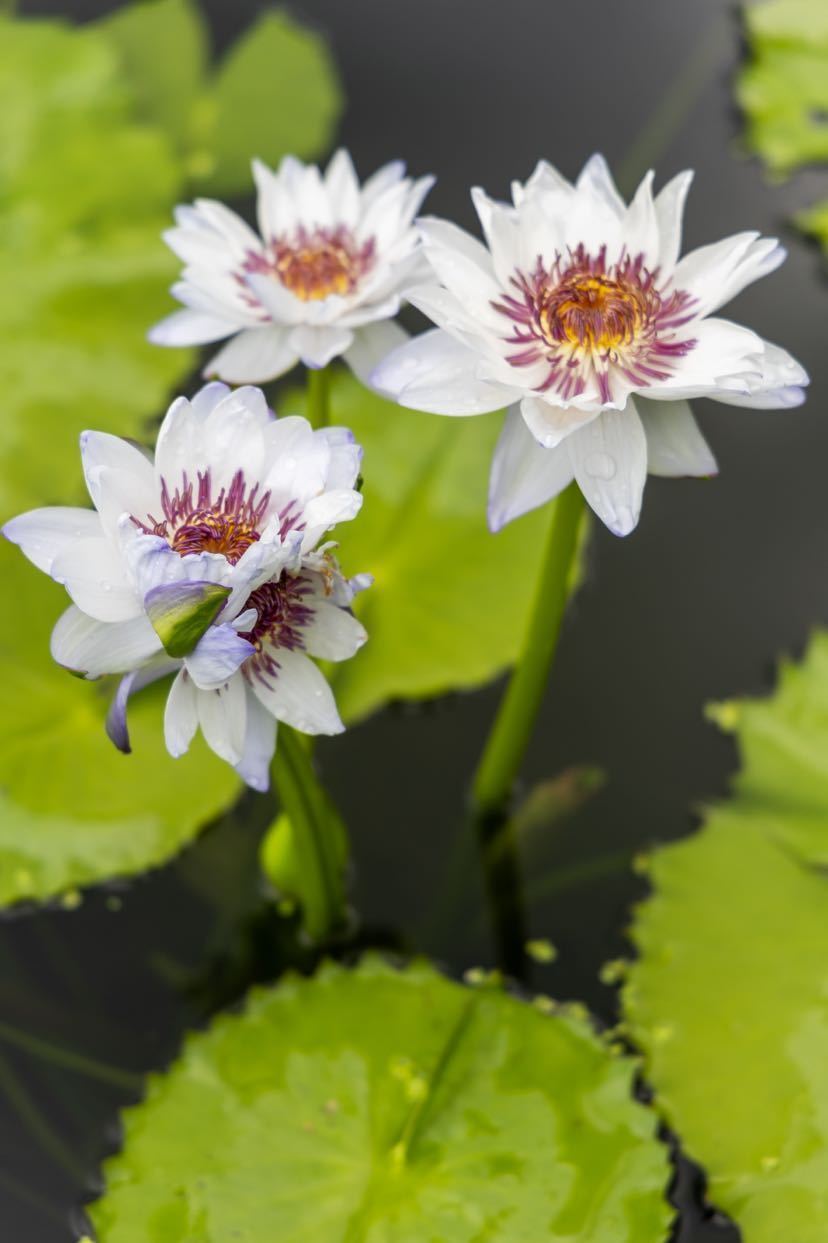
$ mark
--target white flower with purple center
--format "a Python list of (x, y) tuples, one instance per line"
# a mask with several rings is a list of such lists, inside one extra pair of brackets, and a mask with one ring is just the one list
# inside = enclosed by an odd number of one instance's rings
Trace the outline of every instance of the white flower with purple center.
[(696, 423), (687, 399), (703, 396), (734, 405), (770, 408), (799, 405), (808, 376), (788, 352), (713, 313), (756, 279), (775, 270), (786, 254), (776, 241), (749, 231), (679, 256), (684, 203), (693, 174), (681, 172), (654, 199), (650, 172), (627, 207), (619, 195), (603, 157), (592, 157), (573, 186), (548, 164), (541, 162), (526, 186), (513, 186), (513, 205), (495, 203), (477, 188), (472, 193), (488, 247), (447, 222), (431, 219), (420, 221), (425, 251), (438, 281), (408, 292), (409, 300), (440, 326), (398, 348), (375, 369), (370, 382), (405, 406), (448, 415), (474, 415), (511, 405), (493, 462), (488, 517), (493, 530), (555, 496), (575, 478), (592, 509), (618, 535), (628, 534), (637, 525), (646, 474), (704, 476), (716, 473), (716, 463)]
[(126, 712), (128, 695), (158, 678), (175, 673), (165, 712), (165, 741), (172, 756), (184, 754), (199, 726), (209, 745), (254, 788), (266, 789), (279, 720), (309, 734), (335, 734), (343, 729), (330, 687), (311, 657), (339, 662), (353, 655), (367, 637), (348, 607), (366, 579), (344, 580), (324, 535), (334, 524), (353, 518), (362, 506), (357, 481), (362, 451), (345, 428), (312, 429), (304, 417), (274, 417), (260, 390), (211, 383), (189, 400), (180, 397), (171, 406), (158, 435), (153, 461), (134, 445), (111, 435), (86, 431), (81, 438), (82, 463), (94, 509), (45, 507), (7, 522), (3, 532), (32, 562), (65, 587), (73, 602), (54, 627), (51, 654), (60, 665), (87, 678), (123, 674), (106, 727), (120, 749), (129, 751)]
[(184, 307), (152, 328), (149, 340), (164, 346), (197, 345), (232, 338), (208, 363), (204, 372), (234, 383), (263, 382), (281, 375), (299, 362), (319, 370), (341, 354), (361, 377), (406, 336), (393, 320), (410, 285), (423, 281), (426, 270), (413, 220), (434, 178), (410, 179), (399, 161), (383, 167), (360, 187), (349, 153), (339, 150), (325, 172), (287, 156), (274, 173), (258, 160), (252, 165), (258, 191), (258, 233), (222, 203), (203, 199), (176, 209), (176, 227), (164, 234), (167, 244), (185, 264), (182, 278), (171, 290)]

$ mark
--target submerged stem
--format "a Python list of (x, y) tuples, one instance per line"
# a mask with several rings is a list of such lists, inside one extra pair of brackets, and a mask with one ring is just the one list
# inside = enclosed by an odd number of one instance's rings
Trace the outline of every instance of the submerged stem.
[(306, 389), (307, 397), (306, 407), (308, 420), (314, 429), (319, 429), (328, 426), (330, 422), (330, 367), (318, 369), (307, 368), (307, 385)]

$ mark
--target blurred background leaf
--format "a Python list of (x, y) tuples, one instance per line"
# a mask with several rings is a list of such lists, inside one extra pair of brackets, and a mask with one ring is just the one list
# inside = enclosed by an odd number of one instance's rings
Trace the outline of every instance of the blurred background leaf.
[[(750, 151), (760, 156), (772, 173), (785, 177), (805, 165), (828, 162), (828, 8), (823, 0), (773, 0), (744, 8), (744, 18), (751, 58), (741, 71), (736, 94), (747, 120), (746, 142)], [(824, 248), (828, 249), (828, 203), (799, 215), (798, 224), (818, 237)]]
[(669, 1125), (679, 1132), (689, 1154), (705, 1166), (710, 1198), (735, 1219), (748, 1243), (776, 1243), (783, 1235), (804, 1243), (823, 1243), (828, 1213), (828, 921), (828, 633), (816, 635), (801, 666), (784, 665), (774, 697), (719, 705), (713, 713), (722, 726), (735, 732), (743, 762), (730, 801), (708, 812), (702, 830), (689, 839), (656, 851), (649, 865), (654, 894), (639, 910), (632, 933), (641, 958), (632, 966), (623, 998), (631, 1036), (646, 1055), (646, 1074)]
[(243, 1013), (222, 1016), (207, 1033), (191, 1037), (171, 1073), (151, 1078), (145, 1102), (126, 1112), (124, 1151), (105, 1164), (107, 1190), (91, 1211), (100, 1243), (190, 1243), (195, 1237), (230, 1238), (234, 1232), (253, 1243), (270, 1243), (276, 1219), (282, 1236), (340, 1243), (393, 1238), (396, 1243), (419, 1243), (426, 1237), (452, 1243), (499, 1238), (558, 1241), (593, 1238), (604, 1243), (663, 1243), (673, 1214), (663, 1195), (670, 1168), (649, 1110), (631, 1099), (635, 1062), (612, 1054), (582, 1019), (562, 1014), (550, 1016), (495, 989), (468, 990), (421, 964), (399, 972), (370, 957), (353, 971), (327, 964), (311, 982), (294, 977), (252, 995)]

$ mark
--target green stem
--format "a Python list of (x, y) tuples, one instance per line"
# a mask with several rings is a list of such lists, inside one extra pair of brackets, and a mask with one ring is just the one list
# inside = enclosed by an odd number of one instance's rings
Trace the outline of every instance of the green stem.
[(19, 1030), (7, 1023), (0, 1022), (0, 1042), (6, 1042), (38, 1058), (60, 1067), (130, 1092), (138, 1092), (144, 1083), (143, 1077), (85, 1056)]
[(283, 723), (279, 728), (278, 741), (273, 763), (273, 777), (284, 812), (288, 817), (295, 835), (300, 866), (307, 875), (314, 893), (318, 895), (322, 910), (321, 923), (328, 934), (343, 926), (345, 919), (345, 908), (342, 872), (342, 860), (333, 829), (331, 804), (316, 774), (309, 749), (299, 735)]
[(328, 426), (330, 421), (330, 369), (327, 367), (319, 369), (307, 369), (307, 398), (306, 407), (308, 420), (314, 429), (319, 429)]
[(545, 693), (561, 627), (583, 511), (583, 500), (577, 484), (573, 482), (557, 499), (548, 536), (544, 559), (520, 656), (499, 708), (474, 777), (472, 788), (472, 807), (477, 820), (501, 816), (506, 809)]

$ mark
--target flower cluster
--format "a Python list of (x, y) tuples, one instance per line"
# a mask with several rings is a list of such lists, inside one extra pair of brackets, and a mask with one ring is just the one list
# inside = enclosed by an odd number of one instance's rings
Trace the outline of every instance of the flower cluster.
[(279, 720), (309, 734), (334, 734), (343, 729), (329, 685), (310, 657), (340, 662), (354, 654), (367, 636), (348, 608), (357, 589), (368, 584), (364, 576), (348, 582), (341, 573), (330, 546), (319, 544), (329, 528), (358, 514), (362, 498), (355, 488), (362, 453), (349, 432), (338, 427), (314, 431), (303, 417), (274, 417), (260, 390), (213, 383), (172, 404), (161, 427), (153, 460), (132, 444), (110, 435), (86, 431), (80, 440), (83, 468), (94, 509), (46, 508), (24, 514), (5, 525), (3, 534), (66, 589), (73, 602), (52, 631), (52, 655), (59, 664), (87, 678), (123, 674), (108, 717), (107, 731), (121, 750), (130, 750), (125, 709), (131, 692), (174, 672), (164, 719), (166, 744), (173, 757), (185, 752), (199, 726), (210, 747), (256, 789), (266, 789)]

